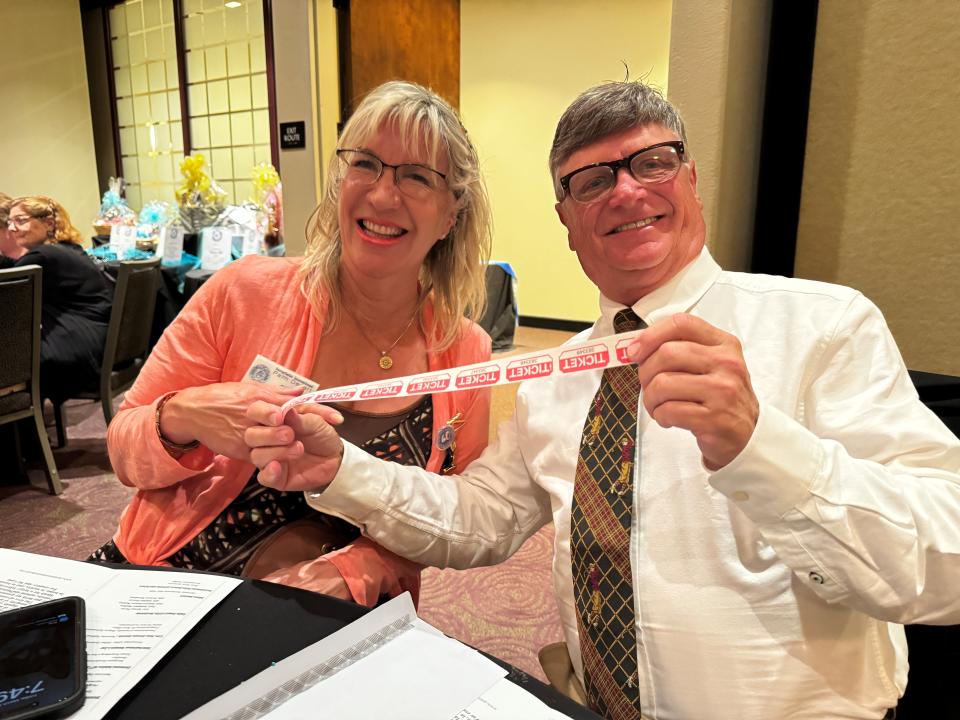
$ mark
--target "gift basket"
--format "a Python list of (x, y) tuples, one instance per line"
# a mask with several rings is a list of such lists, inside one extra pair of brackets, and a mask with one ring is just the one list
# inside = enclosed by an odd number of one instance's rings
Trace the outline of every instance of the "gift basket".
[(184, 180), (174, 193), (179, 207), (179, 221), (189, 235), (199, 233), (203, 228), (213, 225), (226, 205), (226, 193), (207, 173), (204, 168), (206, 161), (201, 153), (185, 156), (179, 168)]
[(161, 231), (178, 216), (176, 210), (170, 203), (162, 201), (151, 201), (142, 208), (138, 218), (136, 234), (136, 248), (144, 251), (151, 252), (155, 250), (159, 241)]
[(126, 183), (122, 177), (110, 177), (108, 184), (108, 190), (103, 194), (99, 212), (93, 222), (95, 234), (103, 237), (110, 236), (113, 226), (118, 225), (132, 226), (137, 224), (137, 215), (129, 206), (123, 196)]
[(261, 162), (252, 169), (252, 181), (253, 193), (250, 201), (261, 210), (264, 216), (260, 230), (264, 237), (264, 244), (268, 254), (274, 248), (282, 245), (282, 188), (279, 174), (271, 163)]

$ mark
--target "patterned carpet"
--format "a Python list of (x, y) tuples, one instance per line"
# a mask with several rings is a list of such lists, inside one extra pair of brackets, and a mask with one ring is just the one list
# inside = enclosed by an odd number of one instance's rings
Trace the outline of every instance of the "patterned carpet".
[[(53, 451), (65, 490), (58, 498), (47, 494), (44, 476), (36, 464), (29, 469), (30, 485), (19, 479), (9, 448), (9, 427), (0, 427), (0, 519), (0, 546), (65, 558), (82, 559), (113, 534), (119, 514), (133, 491), (118, 483), (110, 467), (104, 442), (105, 428), (99, 402), (71, 401), (65, 405), (68, 443), (64, 449)], [(559, 620), (552, 592), (551, 569), (553, 530), (549, 525), (532, 537), (510, 560), (497, 566), (464, 571), (428, 569), (424, 572), (419, 613), (422, 618), (453, 637), (496, 656), (543, 680), (537, 657), (538, 648), (561, 639)], [(513, 353), (556, 345), (571, 335), (567, 333), (519, 328)], [(510, 416), (515, 398), (515, 386), (494, 389), (491, 427)], [(53, 433), (51, 418), (48, 429)]]

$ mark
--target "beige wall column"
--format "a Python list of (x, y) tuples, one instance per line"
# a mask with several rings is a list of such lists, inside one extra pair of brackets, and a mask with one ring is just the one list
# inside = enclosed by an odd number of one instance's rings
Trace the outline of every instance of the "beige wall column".
[(704, 205), (709, 247), (720, 264), (728, 270), (747, 270), (749, 266), (752, 244), (770, 16), (769, 0), (717, 0), (707, 3), (697, 0), (673, 0), (673, 14), (671, 24), (669, 97), (684, 117), (689, 141), (697, 167), (699, 192)]
[(337, 144), (338, 136), (337, 128), (340, 117), (339, 80), (339, 64), (336, 11), (332, 3), (327, 0), (312, 0), (315, 4), (316, 72), (316, 91), (319, 105), (320, 171), (321, 192), (322, 194), (328, 167)]
[(305, 226), (319, 199), (320, 183), (319, 173), (321, 152), (318, 128), (317, 70), (314, 0), (273, 0), (272, 9), (277, 115), (277, 123), (305, 121), (305, 149), (279, 149), (280, 174), (283, 186), (284, 237), (287, 255), (301, 255), (305, 247)]
[(0, 4), (0, 25), (5, 31), (0, 46), (0, 66), (3, 70), (3, 111), (0, 115), (0, 191), (14, 196), (40, 194), (52, 196), (66, 208), (75, 224), (87, 238), (93, 233), (91, 222), (98, 211), (100, 198), (85, 63), (79, 3), (61, 0), (7, 0)]
[(960, 3), (851, 0), (850, 2), (820, 2), (796, 260), (796, 275), (854, 286), (873, 300), (884, 313), (909, 368), (960, 375), (960, 324), (956, 321), (960, 300), (960, 257), (957, 226), (960, 221), (960, 136), (957, 131), (960, 108)]

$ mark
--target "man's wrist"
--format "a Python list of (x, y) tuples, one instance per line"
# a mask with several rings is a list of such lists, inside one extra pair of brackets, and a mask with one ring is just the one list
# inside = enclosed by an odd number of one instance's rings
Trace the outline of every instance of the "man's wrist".
[(336, 456), (332, 456), (325, 462), (329, 462), (331, 468), (330, 481), (323, 486), (305, 491), (308, 498), (319, 498), (335, 479), (342, 465), (345, 453), (345, 443), (341, 438), (338, 452)]

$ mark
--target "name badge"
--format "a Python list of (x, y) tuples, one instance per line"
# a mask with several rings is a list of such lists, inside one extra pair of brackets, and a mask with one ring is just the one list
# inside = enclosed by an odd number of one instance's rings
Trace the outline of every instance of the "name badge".
[(436, 445), (441, 450), (447, 450), (452, 447), (455, 441), (456, 432), (452, 426), (448, 425), (445, 425), (440, 428), (437, 434)]
[(436, 444), (439, 449), (445, 451), (455, 446), (457, 429), (465, 422), (462, 412), (458, 412), (454, 415), (438, 430), (436, 438)]

